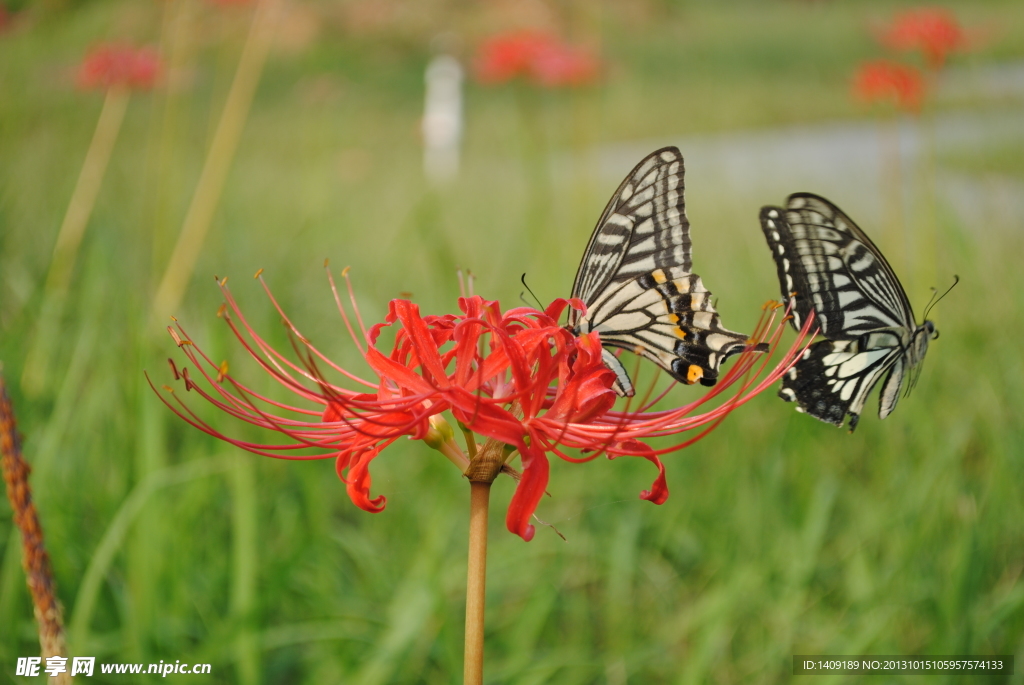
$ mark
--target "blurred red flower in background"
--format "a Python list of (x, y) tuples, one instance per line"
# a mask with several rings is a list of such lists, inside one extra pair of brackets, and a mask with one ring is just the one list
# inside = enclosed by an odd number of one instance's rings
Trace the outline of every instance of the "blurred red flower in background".
[(9, 10), (5, 6), (4, 4), (0, 3), (0, 33), (2, 33), (8, 29), (13, 22), (13, 17)]
[(106, 44), (92, 49), (84, 58), (78, 72), (78, 86), (85, 89), (108, 89), (114, 87), (122, 87), (130, 89), (148, 89), (154, 86), (161, 73), (161, 63), (158, 54), (150, 48), (137, 48), (126, 45)]
[[(769, 359), (749, 351), (741, 354), (717, 385), (695, 402), (668, 411), (649, 411), (664, 394), (635, 410), (614, 411), (613, 373), (603, 364), (601, 340), (595, 332), (577, 338), (557, 321), (566, 307), (582, 308), (581, 301), (558, 299), (543, 311), (522, 307), (501, 312), (498, 303), (475, 296), (459, 298), (460, 314), (422, 316), (413, 302), (393, 299), (384, 322), (365, 329), (349, 285), (354, 317), (347, 314), (332, 280), (331, 285), (342, 319), (358, 351), (374, 375), (369, 381), (333, 363), (299, 333), (263, 285), (296, 342), (301, 359), (299, 364), (278, 353), (250, 327), (228, 289), (221, 284), (227, 302), (220, 311), (241, 344), (274, 380), (313, 406), (297, 407), (274, 400), (234, 380), (226, 366), (208, 358), (179, 326), (168, 331), (206, 383), (202, 385), (171, 362), (174, 378), (226, 413), (254, 425), (272, 430), (287, 438), (282, 444), (255, 443), (223, 435), (174, 395), (176, 404), (162, 394), (161, 399), (180, 417), (206, 433), (259, 455), (298, 460), (333, 458), (352, 502), (368, 512), (378, 512), (386, 506), (384, 496), (370, 497), (370, 464), (384, 448), (404, 436), (425, 441), (465, 471), (476, 451), (472, 433), (494, 440), (521, 456), (523, 470), (506, 516), (507, 529), (529, 541), (535, 532), (530, 520), (548, 483), (548, 454), (576, 463), (600, 457), (639, 456), (652, 462), (660, 471), (652, 487), (640, 496), (659, 505), (669, 497), (660, 455), (680, 449), (703, 437), (731, 411), (774, 383), (794, 363), (809, 333), (810, 321), (780, 363), (760, 381)], [(767, 311), (754, 338), (777, 346), (783, 327), (774, 310)], [(677, 434), (705, 426), (703, 432), (679, 444), (653, 449), (639, 439)], [(730, 399), (704, 414), (688, 415), (734, 385), (737, 389)], [(441, 412), (451, 412), (467, 436), (467, 457)], [(328, 381), (317, 368), (320, 363), (357, 386), (356, 391)], [(381, 335), (388, 329), (395, 331), (390, 353), (379, 349)], [(568, 456), (566, 448), (583, 450), (581, 456)]]
[(538, 31), (524, 30), (495, 35), (479, 45), (474, 61), (476, 74), (479, 81), (486, 84), (499, 84), (518, 78), (546, 87), (565, 87), (586, 85), (597, 80), (601, 63), (593, 52), (583, 47), (565, 44), (552, 34)]
[(954, 15), (946, 9), (934, 7), (922, 7), (903, 12), (896, 17), (892, 25), (880, 32), (878, 38), (882, 44), (899, 51), (920, 51), (924, 56), (929, 67), (936, 70), (944, 66), (947, 57), (951, 52), (964, 50), (967, 45), (966, 34)]
[(880, 102), (891, 102), (901, 109), (912, 111), (919, 110), (924, 99), (925, 85), (922, 73), (914, 67), (886, 60), (876, 60), (863, 63), (854, 74), (853, 91), (854, 97), (869, 104)]

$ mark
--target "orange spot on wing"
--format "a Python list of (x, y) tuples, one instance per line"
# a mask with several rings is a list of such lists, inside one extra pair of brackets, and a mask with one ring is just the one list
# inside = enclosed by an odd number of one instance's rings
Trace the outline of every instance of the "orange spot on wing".
[(693, 384), (700, 380), (703, 377), (704, 373), (703, 369), (699, 366), (695, 365), (690, 365), (687, 374), (687, 384)]

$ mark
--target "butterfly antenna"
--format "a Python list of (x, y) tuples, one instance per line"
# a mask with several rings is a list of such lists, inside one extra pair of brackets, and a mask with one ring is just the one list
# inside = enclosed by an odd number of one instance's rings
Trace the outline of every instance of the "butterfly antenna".
[[(533, 298), (536, 303), (539, 310), (543, 310), (544, 306), (529, 286), (526, 281), (526, 273), (524, 272), (521, 276), (521, 281), (523, 285)], [(521, 291), (520, 298), (524, 303), (529, 304), (524, 295)]]
[(923, 317), (926, 321), (929, 313), (935, 305), (949, 293), (959, 282), (959, 276), (954, 274), (954, 282), (943, 294), (937, 297), (935, 294), (937, 291), (933, 289), (933, 295), (926, 306)]

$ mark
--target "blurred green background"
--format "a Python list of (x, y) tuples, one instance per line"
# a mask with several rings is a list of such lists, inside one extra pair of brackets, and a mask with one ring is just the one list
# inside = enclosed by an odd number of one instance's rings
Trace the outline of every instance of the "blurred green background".
[[(586, 2), (305, 1), (285, 4), (215, 212), (183, 300), (169, 313), (151, 308), (218, 124), (254, 12), (252, 4), (183, 0), (14, 3), (0, 38), (0, 353), (33, 470), (32, 483), (71, 631), (71, 653), (109, 662), (209, 662), (213, 675), (168, 677), (169, 683), (461, 683), (468, 487), (448, 462), (419, 443), (399, 441), (374, 462), (374, 493), (388, 496), (387, 510), (374, 516), (352, 506), (330, 462), (284, 463), (251, 455), (207, 437), (171, 415), (144, 383), (143, 369), (159, 384), (172, 381), (165, 358), (183, 359), (158, 325), (170, 313), (243, 383), (269, 386), (215, 314), (221, 297), (211, 276), (228, 276), (248, 318), (282, 351), (289, 345), (277, 315), (251, 276), (259, 267), (302, 333), (342, 363), (357, 365), (320, 265), (349, 266), (365, 319), (380, 321), (390, 299), (408, 291), (427, 313), (455, 312), (458, 266), (475, 273), (477, 293), (515, 305), (523, 272), (542, 301), (568, 294), (586, 240), (611, 191), (641, 157), (662, 144), (677, 144), (685, 156), (695, 267), (715, 294), (727, 327), (751, 331), (764, 301), (779, 294), (757, 219), (758, 209), (802, 190), (825, 194), (862, 225), (891, 259), (920, 315), (931, 287), (962, 281), (931, 315), (940, 330), (915, 393), (882, 423), (873, 398), (855, 435), (804, 417), (766, 391), (696, 446), (665, 457), (672, 497), (659, 508), (636, 498), (654, 474), (642, 459), (553, 464), (549, 494), (537, 512), (568, 540), (543, 527), (529, 544), (503, 528), (512, 481), (499, 478), (492, 498), (486, 679), (493, 683), (774, 683), (791, 681), (792, 654), (1016, 654), (1018, 674), (984, 681), (1024, 683), (1024, 355), (1024, 269), (1024, 5), (1017, 0), (944, 3), (972, 33), (971, 48), (938, 74), (918, 117), (857, 104), (850, 95), (851, 74), (862, 61), (890, 55), (871, 35), (908, 4), (795, 0)], [(424, 179), (420, 133), (425, 65), (441, 44), (467, 65), (484, 36), (522, 26), (542, 27), (599, 50), (606, 67), (598, 85), (566, 90), (466, 83), (462, 171), (453, 182), (435, 188)], [(75, 89), (75, 69), (88, 48), (108, 40), (159, 47), (168, 68), (154, 91), (133, 94), (74, 267), (66, 303), (46, 341), (38, 338), (54, 242), (102, 107), (103, 94)], [(5, 499), (0, 513), (0, 681), (13, 683), (16, 657), (39, 654), (31, 605), (20, 566), (19, 537)], [(26, 360), (38, 344), (48, 348), (47, 374), (38, 387), (21, 384)], [(231, 436), (267, 438), (214, 413), (191, 397), (192, 407)], [(700, 388), (681, 388), (670, 399), (688, 402)], [(920, 676), (891, 676), (870, 682), (919, 682)], [(974, 682), (969, 676), (942, 676), (928, 682)], [(813, 682), (858, 682), (850, 675)]]

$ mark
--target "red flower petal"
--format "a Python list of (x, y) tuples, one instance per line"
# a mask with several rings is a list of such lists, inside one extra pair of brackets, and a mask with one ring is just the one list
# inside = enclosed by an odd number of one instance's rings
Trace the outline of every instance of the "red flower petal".
[(506, 517), (506, 526), (509, 531), (522, 537), (524, 541), (530, 541), (535, 533), (535, 528), (529, 521), (545, 491), (549, 480), (549, 463), (543, 451), (532, 447), (520, 449), (524, 470), (509, 505)]
[(867, 103), (890, 102), (903, 109), (914, 111), (919, 110), (924, 98), (925, 88), (924, 78), (920, 71), (910, 66), (884, 60), (877, 60), (861, 64), (854, 76), (853, 91), (855, 97)]
[[(371, 484), (371, 476), (368, 468), (370, 463), (379, 453), (384, 446), (365, 450), (355, 455), (347, 454), (345, 456), (339, 455), (336, 464), (336, 470), (339, 476), (346, 484), (347, 493), (354, 504), (360, 508), (371, 513), (378, 513), (383, 510), (386, 504), (386, 499), (383, 495), (373, 499), (368, 498)], [(342, 475), (342, 470), (347, 467), (348, 471), (347, 475)]]
[(79, 68), (78, 83), (81, 88), (88, 89), (123, 87), (134, 89), (148, 89), (153, 87), (161, 72), (161, 62), (156, 52), (148, 48), (137, 48), (112, 44), (98, 46), (87, 54)]
[(668, 499), (669, 493), (667, 486), (664, 466), (651, 447), (635, 439), (629, 439), (616, 445), (616, 454), (609, 453), (609, 459), (614, 459), (623, 456), (634, 456), (646, 459), (658, 467), (659, 473), (650, 490), (645, 490), (640, 493), (640, 499), (646, 500), (658, 505), (662, 504)]

